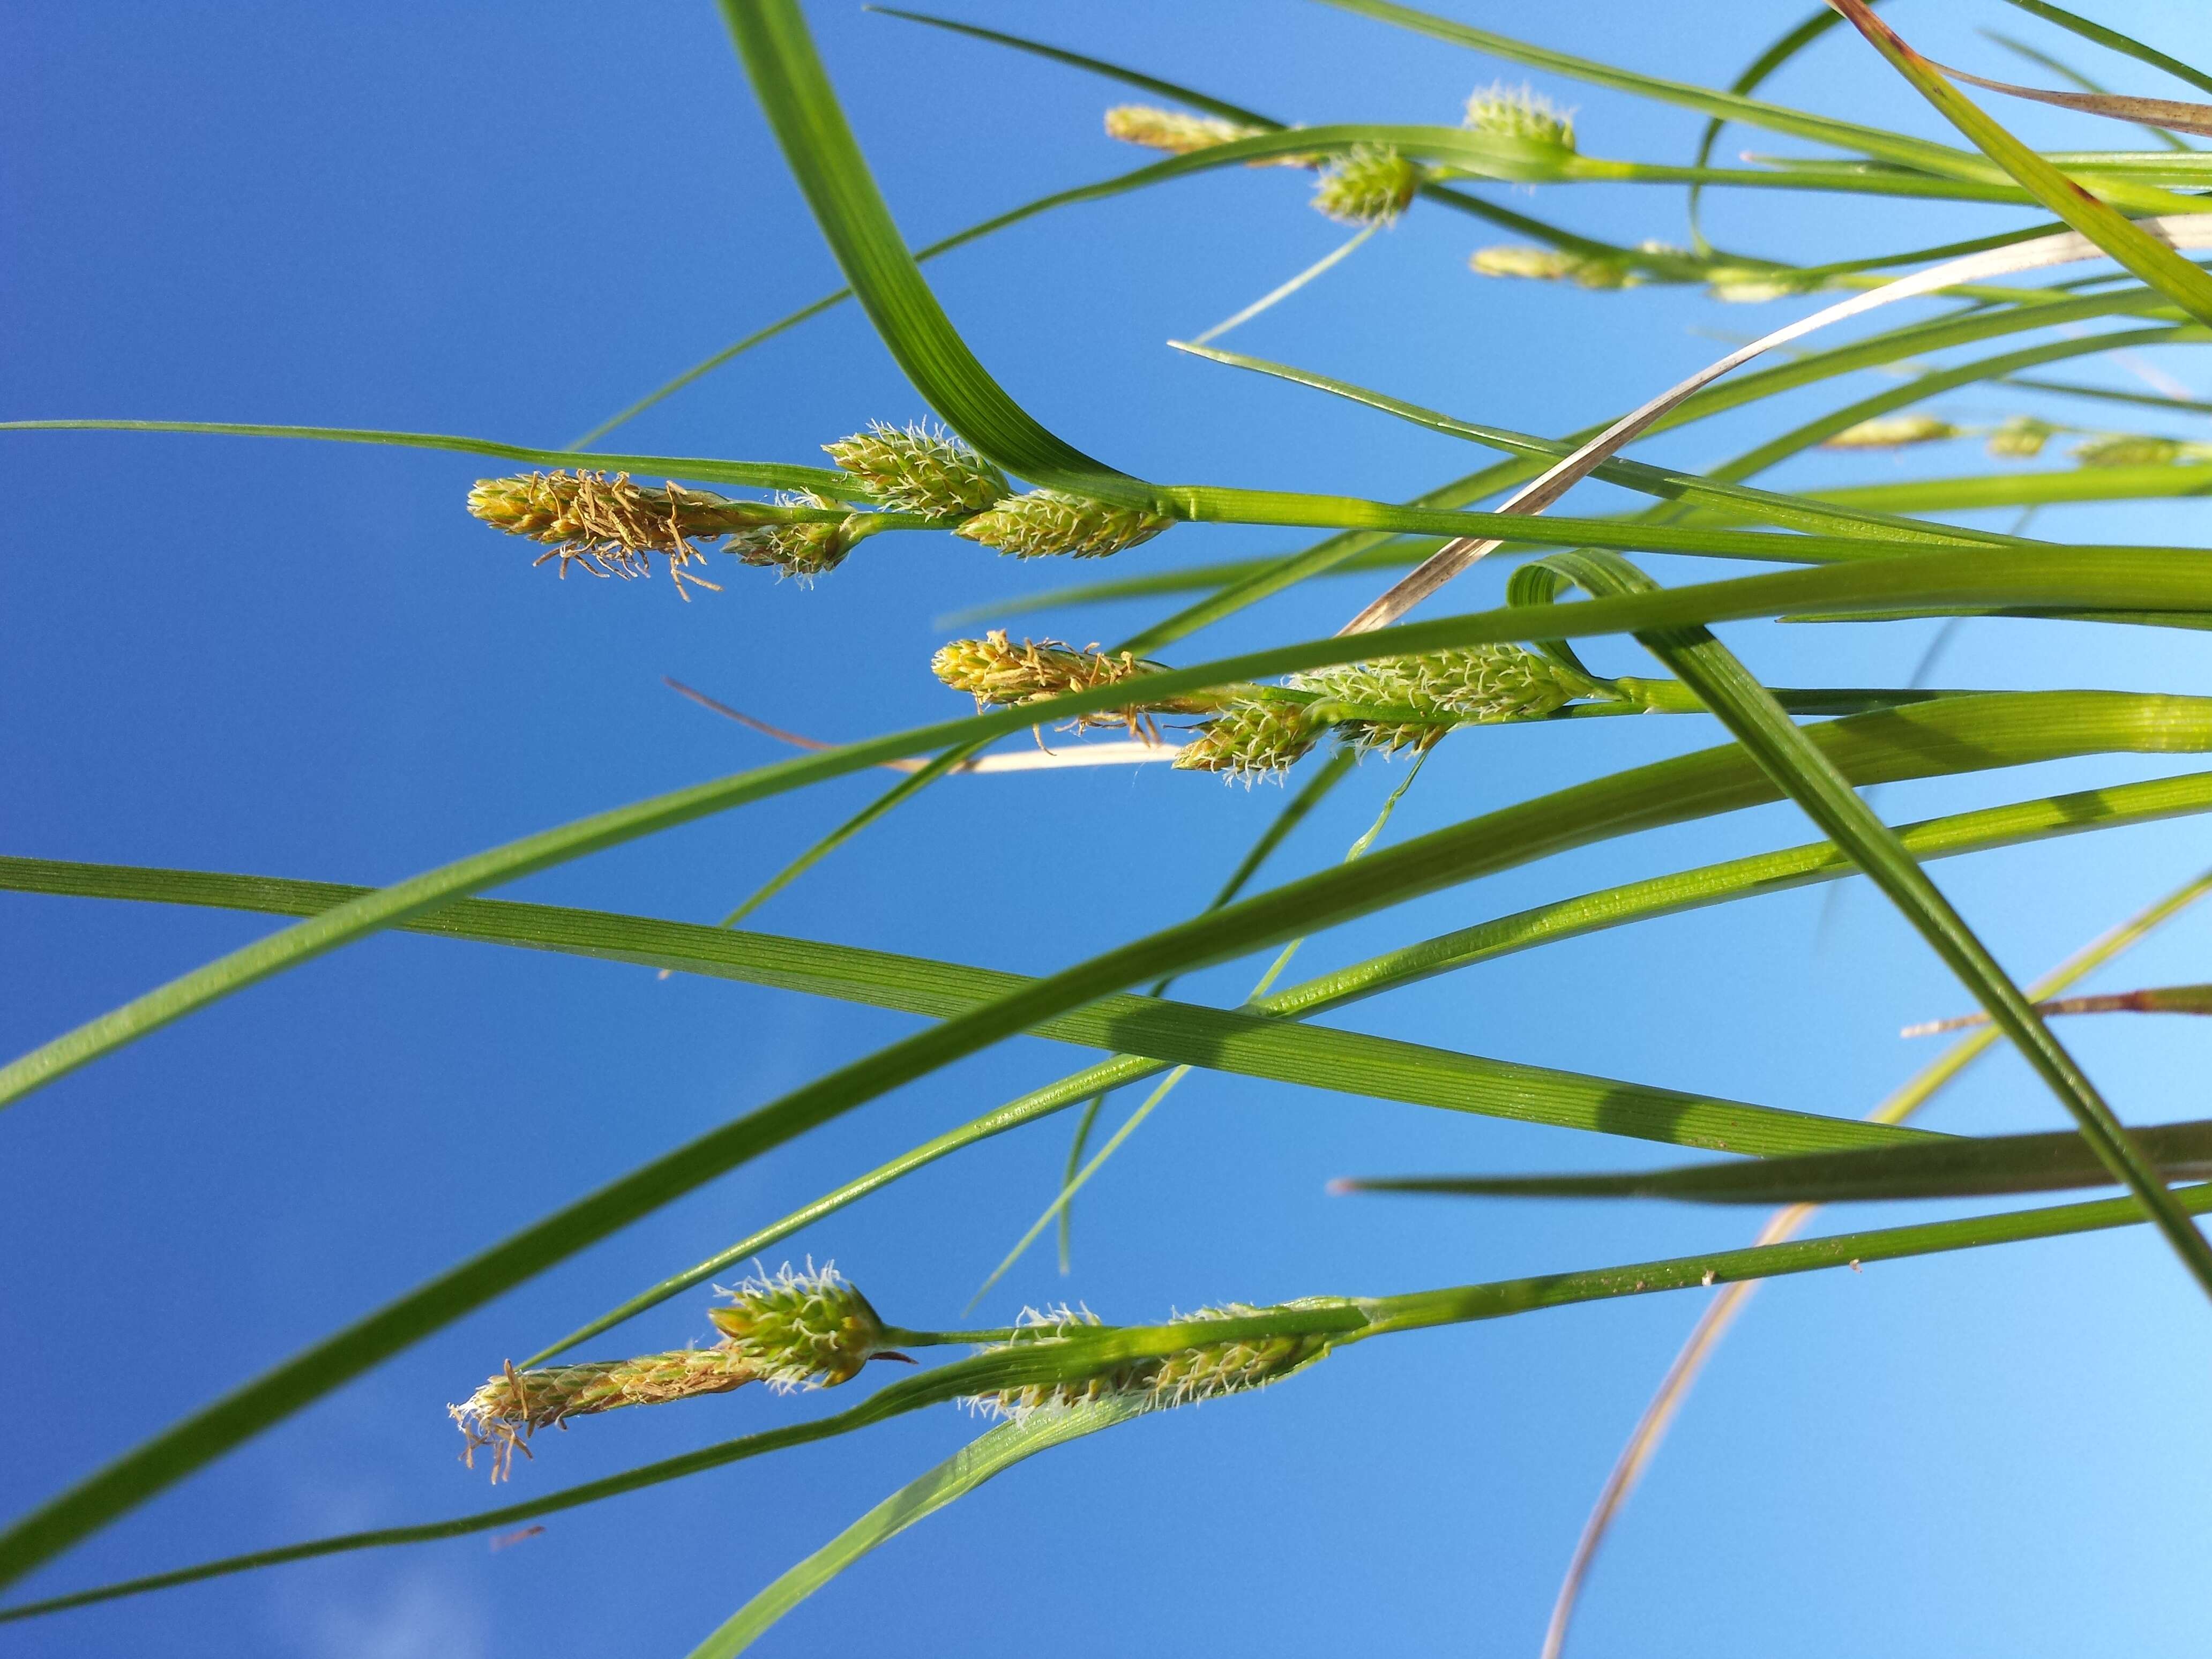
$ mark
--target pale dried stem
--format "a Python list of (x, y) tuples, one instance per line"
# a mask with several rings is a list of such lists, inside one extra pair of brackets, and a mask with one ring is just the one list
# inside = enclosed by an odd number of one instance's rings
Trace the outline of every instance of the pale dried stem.
[[(1595, 469), (1703, 387), (1771, 349), (1885, 305), (2002, 275), (2108, 256), (2079, 233), (2065, 232), (1950, 261), (1846, 300), (1752, 342), (1680, 383), (1620, 419), (1518, 491), (1498, 508), (1499, 513), (1531, 515), (1541, 513)], [(1340, 629), (1340, 635), (1370, 631), (1391, 624), (1503, 543), (1495, 538), (1461, 538), (1448, 544)], [(2176, 248), (2212, 247), (2212, 216), (2181, 215), (2137, 221), (2138, 226)]]

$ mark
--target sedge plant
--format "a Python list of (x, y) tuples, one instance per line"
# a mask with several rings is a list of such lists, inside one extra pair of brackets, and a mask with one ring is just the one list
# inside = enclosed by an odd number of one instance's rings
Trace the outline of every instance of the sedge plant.
[[(719, 979), (891, 1011), (920, 1023), (593, 1188), (27, 1503), (0, 1530), (0, 1584), (15, 1584), (257, 1437), (478, 1308), (799, 1138), (902, 1087), (1023, 1036), (1087, 1050), (1085, 1064), (907, 1148), (608, 1308), (586, 1298), (525, 1353), (489, 1352), (419, 1425), (516, 1501), (365, 1532), (287, 1543), (53, 1594), (17, 1594), (0, 1621), (320, 1556), (499, 1528), (963, 1403), (970, 1442), (775, 1577), (763, 1576), (696, 1654), (734, 1654), (870, 1552), (1019, 1461), (1160, 1413), (1247, 1407), (1382, 1352), (1416, 1376), (1416, 1334), (1582, 1302), (1741, 1286), (1712, 1310), (1625, 1455), (1580, 1549), (1550, 1652), (1597, 1542), (1747, 1287), (1770, 1278), (2146, 1225), (2194, 1288), (2190, 1317), (2212, 1321), (2212, 1128), (2124, 1120), (2052, 1016), (2212, 1010), (2196, 984), (2051, 1000), (2058, 981), (2025, 989), (1953, 899), (1936, 861), (2034, 841), (2108, 858), (2116, 830), (2212, 811), (2212, 769), (2095, 781), (1894, 825), (1871, 787), (2057, 762), (2114, 769), (2126, 757), (2212, 753), (2212, 701), (2185, 689), (1890, 684), (1899, 629), (1929, 618), (2195, 635), (2212, 626), (2212, 554), (2193, 545), (2033, 538), (1973, 516), (1987, 510), (2183, 501), (2212, 490), (2208, 405), (2130, 366), (2212, 340), (2212, 76), (2106, 24), (2027, 0), (2018, 7), (2082, 50), (2118, 56), (2103, 81), (2021, 47), (2068, 85), (2057, 90), (1948, 69), (1915, 47), (1917, 19), (1834, 0), (1750, 61), (1731, 88), (1594, 60), (1395, 0), (1324, 0), (1362, 27), (1468, 55), (1469, 89), (1456, 108), (1382, 106), (1356, 121), (1236, 105), (1166, 75), (955, 19), (885, 8), (887, 27), (1084, 72), (1085, 106), (1133, 163), (915, 248), (895, 224), (798, 0), (720, 0), (732, 99), (749, 94), (846, 284), (667, 380), (561, 449), (416, 431), (28, 416), (0, 426), (26, 452), (44, 430), (128, 429), (380, 445), (482, 456), (483, 477), (452, 504), (456, 528), (517, 583), (584, 576), (580, 604), (640, 602), (664, 584), (709, 617), (757, 583), (865, 587), (893, 559), (942, 571), (940, 611), (981, 609), (911, 665), (942, 700), (927, 720), (595, 811), (374, 889), (331, 880), (0, 857), (0, 889), (87, 900), (237, 910), (283, 924), (0, 1065), (0, 1106), (28, 1098), (160, 1029), (386, 930)], [(839, 1213), (983, 1142), (1063, 1115), (1073, 1132), (1025, 1245), (1070, 1218), (1185, 1077), (1214, 1074), (1714, 1155), (1705, 1163), (1603, 1177), (1413, 1173), (1350, 1183), (1477, 1203), (1510, 1196), (1789, 1203), (1757, 1243), (1571, 1261), (1535, 1277), (1406, 1267), (1403, 1282), (1113, 1310), (1060, 1303), (993, 1326), (924, 1328), (830, 1268), (769, 1269), (801, 1231), (827, 1253)], [(1965, 1052), (1869, 1118), (1420, 1042), (1314, 1018), (1507, 957), (1787, 889), (1863, 877), (2020, 1064), (2020, 1133), (1948, 1135), (1906, 1121)], [(1009, 390), (932, 285), (939, 255), (1091, 204), (1218, 173), (1209, 186), (1267, 192), (1353, 233), (1290, 280), (1201, 336), (1175, 344), (1195, 388), (1261, 375), (1285, 422), (1327, 400), (1424, 456), (1448, 441), (1483, 451), (1407, 500), (1316, 475), (1297, 490), (1127, 471), (1092, 455)], [(770, 895), (805, 894), (830, 858), (856, 860), (1016, 750), (994, 836), (1042, 822), (1058, 773), (1156, 760), (1219, 811), (1285, 783), (1212, 903), (1029, 972), (994, 958), (993, 929), (927, 955), (747, 930)], [(1477, 386), (1441, 409), (1214, 343), (1279, 307), (1304, 304), (1418, 216), (1460, 230), (1474, 319), (1510, 284), (1548, 284), (1565, 316), (1704, 296), (1729, 308), (1727, 351), (1557, 434), (1504, 426)], [(787, 426), (787, 459), (617, 452), (612, 434), (760, 343), (849, 300), (905, 375), (914, 403), (848, 433)], [(782, 795), (888, 769), (900, 775), (719, 924), (488, 896), (514, 881)], [(1900, 247), (1878, 211), (1846, 257), (1788, 258), (1785, 237), (1723, 249), (1710, 238), (1721, 193), (1828, 204), (1964, 204), (1995, 228)], [(1672, 829), (1682, 867), (1468, 922), (1458, 896), (1478, 878)], [(600, 1418), (750, 1425), (699, 1450), (562, 1485), (567, 1442), (617, 1431)], [(1514, 758), (1583, 721), (1664, 714), (1636, 763), (1540, 787)], [(1896, 93), (1926, 118), (1893, 128), (1771, 100), (1764, 82), (1816, 47), (1845, 84)], [(1396, 767), (1376, 824), (1346, 857), (1298, 829), (1323, 798), (1366, 769)], [(1708, 123), (1692, 155), (1621, 156), (1604, 112), (1642, 99)], [(1856, 684), (1771, 685), (1751, 665), (1808, 629), (1866, 664)], [(1391, 814), (1466, 756), (1491, 803), (1407, 830)], [(1680, 239), (1568, 228), (1583, 184), (1602, 213), (1687, 197)], [(1810, 838), (1721, 858), (1723, 814), (1784, 803)], [(1819, 1202), (1954, 1201), (1952, 1211), (1797, 1237)], [(691, 1297), (708, 1328), (688, 1346), (639, 1353), (618, 1327)], [(2056, 105), (2113, 141), (2101, 149), (2033, 147), (2014, 131), (2027, 105)], [(1281, 550), (1224, 562), (1184, 551), (1197, 524), (1266, 527)], [(1188, 993), (1184, 975), (1278, 951), (1250, 994), (1224, 1006)], [(1648, 440), (1692, 430), (1731, 451), (1696, 466), (1651, 455)], [(1164, 1075), (1099, 1152), (1091, 1132), (1115, 1091)], [(958, 584), (1006, 559), (1032, 580), (1010, 599)], [(1276, 627), (1285, 595), (1322, 596), (1332, 628)], [(1339, 965), (1285, 985), (1292, 947), (1315, 940)], [(1024, 608), (1076, 617), (1067, 637), (1009, 623)], [(1844, 480), (1793, 485), (1785, 464), (1814, 455)], [(767, 1396), (837, 1389), (823, 1413)], [(2008, 1194), (2117, 1190), (2022, 1208)]]

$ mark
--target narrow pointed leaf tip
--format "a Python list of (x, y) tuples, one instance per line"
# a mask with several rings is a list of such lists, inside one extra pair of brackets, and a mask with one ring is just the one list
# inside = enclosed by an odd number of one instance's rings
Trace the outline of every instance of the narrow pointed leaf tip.
[(2172, 131), (2212, 137), (2212, 104), (2100, 93), (2069, 93), (2028, 88), (1987, 78), (1928, 60), (1950, 78), (2010, 96)]

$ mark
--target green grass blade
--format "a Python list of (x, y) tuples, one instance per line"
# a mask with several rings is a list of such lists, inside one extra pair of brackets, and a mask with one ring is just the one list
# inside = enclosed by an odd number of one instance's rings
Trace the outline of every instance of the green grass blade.
[[(1842, 21), (1838, 14), (1824, 6), (1771, 43), (1726, 88), (1732, 94), (1747, 95)], [(1701, 167), (1709, 163), (1715, 146), (1729, 118), (1716, 114), (1706, 124), (1695, 152), (1693, 164)], [(1687, 194), (1686, 213), (1693, 245), (1702, 250), (1708, 246), (1701, 224), (1702, 186), (1692, 185)]]
[(842, 471), (809, 466), (695, 457), (587, 453), (577, 449), (543, 449), (458, 435), (342, 428), (198, 422), (110, 419), (0, 421), (0, 431), (120, 431), (277, 438), (427, 449), (479, 455), (555, 468), (611, 468), (750, 487), (816, 490), (840, 498), (849, 496), (854, 481)]
[[(1872, 528), (1935, 543), (2027, 545), (2026, 538), (1972, 530), (1928, 526), (1892, 514), (1838, 512), (1833, 507), (1845, 504), (1833, 490), (1802, 496), (1752, 489), (1614, 457), (1597, 465), (1590, 477), (1671, 502), (1716, 510), (1716, 514), (1807, 531), (1847, 534)], [(1285, 380), (1359, 404), (1415, 425), (1526, 457), (1557, 460), (1574, 453), (1578, 445), (1466, 421), (1333, 377), (1224, 349), (1172, 341), (1169, 343), (1193, 356)]]
[(866, 4), (861, 9), (998, 45), (1115, 81), (1227, 119), (1273, 129), (1285, 125), (1257, 112), (1170, 81), (1087, 55), (1050, 46), (1038, 40), (933, 15), (885, 5)]
[[(2138, 1200), (2209, 1296), (2212, 1296), (2212, 1246), (2178, 1203), (2094, 1086), (2023, 994), (1895, 836), (1753, 676), (1708, 632), (1701, 629), (1637, 635), (1711, 705), (1715, 714), (1835, 843), (1859, 864), (1975, 997), (2071, 1113), (2100, 1161)], [(1648, 580), (1623, 562), (1577, 554), (1577, 578), (1595, 593), (1617, 595), (1648, 587)]]
[(1992, 119), (1869, 9), (1863, 0), (1831, 0), (1871, 45), (1935, 107), (2055, 214), (2146, 283), (2166, 294), (2200, 321), (2212, 322), (2212, 276), (2100, 201)]
[(1322, 0), (1324, 3), (1498, 58), (1769, 131), (1784, 132), (1954, 179), (1989, 179), (1995, 173), (1969, 153), (1873, 127), (1822, 117), (1753, 99), (1629, 71), (1459, 23), (1386, 0)]
[[(1336, 1183), (1344, 1191), (1514, 1197), (1650, 1198), (1701, 1203), (1761, 1205), (1915, 1200), (2045, 1192), (2112, 1184), (2112, 1176), (2080, 1133), (2057, 1131), (1741, 1163), (1686, 1165), (1637, 1172), (1547, 1176), (1459, 1176), (1363, 1178)], [(2168, 1181), (2212, 1179), (2212, 1120), (2138, 1127), (2132, 1132), (2145, 1157)]]
[(872, 1509), (829, 1543), (777, 1577), (690, 1652), (690, 1659), (726, 1659), (748, 1647), (791, 1609), (865, 1554), (1029, 1456), (1128, 1420), (1142, 1411), (1128, 1401), (1110, 1399), (1032, 1415), (1023, 1420), (1000, 1424)]
[[(1258, 1338), (1295, 1331), (1339, 1332), (1337, 1344), (1580, 1304), (2073, 1235), (2136, 1224), (2145, 1218), (2135, 1200), (2124, 1198), (1932, 1223), (1449, 1289), (1265, 1310), (1251, 1318), (1143, 1328), (1101, 1328), (1081, 1341), (995, 1352), (958, 1361), (885, 1388), (845, 1412), (724, 1443), (532, 1500), (451, 1520), (322, 1539), (0, 1610), (2, 1623), (283, 1562), (483, 1532), (864, 1427), (948, 1400), (1030, 1383), (1078, 1379), (1135, 1358), (1173, 1352), (1203, 1341)], [(2174, 1195), (2193, 1214), (2212, 1209), (2212, 1186), (2199, 1185)]]
[(2136, 392), (2113, 388), (2085, 386), (2069, 383), (2008, 376), (2005, 385), (2088, 399), (2118, 402), (2136, 406), (2164, 410), (2179, 413), (2212, 414), (2212, 403), (2171, 397), (2160, 393)]
[[(1632, 1493), (1702, 1370), (1758, 1286), (1747, 1281), (1731, 1285), (1708, 1301), (1616, 1459), (1585, 1523), (1558, 1591), (1546, 1634), (1540, 1659), (1559, 1659), (1589, 1570), (1619, 1510)], [(2182, 885), (2071, 955), (2035, 982), (2031, 994), (2042, 998), (2065, 988), (2124, 953), (2212, 891), (2212, 872)], [(1912, 1117), (1996, 1043), (1997, 1033), (1986, 1030), (1954, 1044), (1868, 1114), (1872, 1121), (1904, 1122)], [(1754, 1243), (1780, 1243), (1801, 1233), (1817, 1212), (1815, 1206), (1789, 1206), (1772, 1212)]]
[(1149, 506), (1153, 495), (1140, 482), (1082, 453), (1042, 427), (997, 384), (953, 327), (899, 234), (830, 87), (795, 0), (723, 0), (722, 12), (768, 120), (825, 237), (861, 305), (902, 368), (933, 407), (980, 452), (1024, 477), (1113, 501)]
[[(1910, 483), (1848, 486), (1808, 492), (1812, 499), (1887, 513), (1954, 511), (2090, 501), (2166, 499), (2212, 494), (2212, 465), (2173, 464), (1986, 474), (1915, 480)], [(1735, 514), (1726, 510), (1703, 509), (1684, 518), (1683, 522), (1732, 520)]]
[(975, 748), (957, 748), (944, 750), (915, 771), (907, 774), (869, 804), (808, 848), (720, 921), (718, 927), (732, 927), (822, 860), (975, 754)]
[[(1610, 888), (1463, 928), (1325, 975), (1264, 999), (1252, 1012), (1295, 1019), (1447, 972), (1614, 927), (1838, 878), (1856, 869), (1833, 845), (1821, 842)], [(815, 966), (777, 977), (750, 959), (741, 971), (732, 965), (729, 936), (708, 934), (714, 956), (688, 952), (675, 938), (687, 925), (570, 913), (493, 901), (465, 901), (410, 927), (423, 933), (655, 963), (924, 1012), (907, 1000), (883, 1001), (883, 989), (914, 982), (896, 957), (887, 972), (831, 975)], [(1086, 1069), (925, 1143), (644, 1292), (521, 1363), (534, 1366), (766, 1249), (830, 1213), (945, 1156), (1112, 1088), (1157, 1074), (1165, 1062), (1121, 1057)], [(2198, 774), (2037, 799), (1905, 825), (1897, 832), (1913, 856), (1924, 860), (2212, 811), (2212, 774)], [(221, 906), (290, 914), (313, 913), (365, 890), (319, 883), (15, 860), (0, 861), (0, 889)], [(612, 941), (623, 936), (635, 942), (628, 952)]]
[[(1051, 720), (1107, 708), (1127, 695), (1109, 686), (1044, 702), (921, 728), (783, 762), (606, 811), (457, 861), (336, 908), (232, 952), (45, 1044), (0, 1070), (0, 1103), (9, 1103), (195, 1010), (315, 957), (482, 890), (682, 823), (885, 760), (978, 741)], [(1909, 612), (1943, 605), (2110, 609), (2148, 614), (2193, 610), (2212, 583), (2212, 556), (2186, 550), (2056, 549), (2031, 550), (1944, 550), (1550, 608), (1540, 626), (1547, 638), (1680, 627), (1781, 614)], [(1158, 696), (1370, 657), (1527, 638), (1533, 624), (1525, 610), (1508, 609), (1276, 648), (1151, 678), (1147, 684)], [(1274, 943), (1309, 928), (1294, 926), (1261, 943)], [(1808, 547), (1825, 538), (1797, 537), (1789, 541)]]
[[(1356, 750), (1343, 746), (1290, 798), (1205, 907), (1207, 912), (1216, 911), (1234, 899), (1293, 831), (1351, 771), (1358, 760)], [(1061, 1183), (1065, 1189), (1073, 1183), (1083, 1161), (1091, 1132), (1110, 1091), (1101, 1091), (1086, 1103), (1073, 1137)], [(1057, 1242), (1060, 1272), (1065, 1275), (1070, 1269), (1073, 1203), (1063, 1202), (1060, 1210)], [(1170, 976), (1154, 982), (1148, 994), (1163, 998), (1175, 981)]]
[(2159, 69), (2203, 90), (2212, 93), (2212, 76), (2127, 35), (2042, 0), (2006, 0), (2008, 4), (2113, 51)]
[[(1159, 972), (1229, 958), (1364, 912), (1386, 887), (1410, 896), (1534, 856), (1527, 817), (1508, 810), (1468, 827), (1435, 832), (1139, 940), (946, 1021), (830, 1073), (635, 1170), (431, 1280), (177, 1424), (0, 1532), (0, 1583), (11, 1582), (107, 1522), (392, 1353), (642, 1215), (810, 1128), (957, 1059)], [(1970, 698), (1831, 725), (1806, 734), (1808, 742), (1849, 753), (1869, 730), (1863, 721), (1927, 720), (1933, 712), (2006, 701)], [(1642, 810), (1654, 823), (1717, 809), (1703, 791), (1676, 789), (1674, 772)], [(1734, 748), (1708, 752), (1705, 765), (1735, 775), (1736, 791), (1747, 799), (1771, 799), (1776, 791)], [(1550, 842), (1560, 847), (1586, 843), (1594, 834), (1573, 811), (1587, 798), (1568, 790), (1552, 800), (1570, 803)], [(1693, 1101), (1658, 1109), (1661, 1133), (1672, 1136), (1712, 1108)], [(1869, 772), (1906, 775), (1931, 763), (1929, 749), (1890, 754), (1891, 772), (1871, 755)], [(1988, 764), (1987, 721), (1976, 723), (1965, 765)], [(1570, 629), (1568, 613), (1620, 604), (1595, 599), (1584, 606), (1553, 607), (1547, 631)], [(1601, 1097), (1594, 1105), (1601, 1126), (1614, 1127), (1620, 1114)], [(325, 914), (343, 915), (387, 898), (388, 890)], [(1110, 701), (1115, 687), (1088, 695)]]
[(1927, 372), (1909, 381), (1855, 401), (1778, 434), (1707, 473), (1710, 478), (1732, 482), (1757, 474), (1865, 420), (1911, 406), (1939, 394), (1965, 386), (1999, 381), (2020, 369), (2080, 356), (2172, 343), (2197, 343), (2212, 338), (2212, 334), (2197, 325), (2144, 329), (2045, 343)]

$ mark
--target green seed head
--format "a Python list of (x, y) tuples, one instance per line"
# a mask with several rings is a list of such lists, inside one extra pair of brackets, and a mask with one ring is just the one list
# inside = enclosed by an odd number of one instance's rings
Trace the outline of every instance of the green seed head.
[(1475, 251), (1469, 262), (1474, 271), (1487, 276), (1572, 281), (1584, 289), (1607, 289), (1638, 285), (1644, 278), (1620, 259), (1580, 254), (1563, 250), (1501, 244)]
[(2176, 440), (2156, 436), (2117, 435), (2092, 440), (2077, 446), (2072, 452), (2073, 459), (2085, 467), (2105, 467), (2172, 465), (2200, 447)]
[(2010, 417), (1990, 433), (1986, 441), (1987, 452), (1993, 456), (2027, 459), (2039, 457), (2051, 437), (2059, 430), (2055, 425), (2035, 417), (2025, 415)]
[(1327, 166), (1310, 204), (1317, 210), (1341, 222), (1358, 225), (1391, 223), (1407, 208), (1425, 175), (1423, 167), (1388, 146), (1358, 145)]
[(1179, 769), (1207, 770), (1248, 781), (1285, 771), (1312, 750), (1325, 729), (1301, 702), (1261, 695), (1240, 699), (1203, 724), (1176, 756), (1174, 764)]
[(1877, 417), (1857, 423), (1826, 439), (1821, 447), (1835, 449), (1897, 448), (1921, 443), (1947, 440), (1959, 435), (1959, 428), (1947, 421), (1926, 414)]
[(1008, 492), (1007, 480), (1000, 471), (953, 436), (915, 424), (901, 430), (877, 422), (867, 431), (823, 447), (837, 465), (890, 509), (940, 517), (963, 517), (987, 509)]
[(531, 1455), (527, 1442), (537, 1430), (565, 1425), (567, 1419), (635, 1405), (659, 1404), (689, 1397), (732, 1391), (761, 1375), (750, 1360), (724, 1344), (704, 1349), (687, 1349), (623, 1360), (555, 1366), (519, 1372), (511, 1365), (483, 1384), (465, 1402), (447, 1409), (466, 1440), (464, 1459), (471, 1466), (478, 1449), (489, 1449), (495, 1483), (509, 1475), (514, 1454)]
[(840, 1384), (855, 1376), (867, 1361), (887, 1346), (882, 1323), (865, 1297), (829, 1265), (816, 1272), (810, 1263), (807, 1272), (796, 1273), (787, 1265), (776, 1277), (756, 1276), (726, 1294), (732, 1304), (709, 1310), (708, 1317), (723, 1336), (721, 1346), (778, 1389)]
[(1576, 143), (1571, 112), (1559, 110), (1548, 99), (1525, 85), (1513, 88), (1500, 82), (1471, 94), (1466, 106), (1464, 124), (1473, 130), (1498, 137), (1525, 140), (1573, 152)]
[(1182, 154), (1261, 134), (1267, 130), (1224, 119), (1153, 106), (1128, 105), (1109, 108), (1104, 114), (1105, 132), (1111, 138), (1175, 154)]
[(1410, 718), (1395, 720), (1346, 720), (1338, 730), (1362, 750), (1426, 750), (1457, 725), (1498, 723), (1543, 717), (1577, 698), (1601, 693), (1598, 684), (1531, 650), (1500, 644), (1384, 659), (1291, 677), (1293, 688), (1321, 694), (1325, 702), (1407, 711)]
[[(1325, 1358), (1334, 1339), (1327, 1334), (1304, 1334), (1203, 1344), (1166, 1355), (1127, 1361), (1091, 1376), (1054, 1383), (1033, 1384), (970, 1398), (967, 1404), (990, 1415), (1018, 1419), (1039, 1410), (1070, 1407), (1106, 1400), (1121, 1400), (1148, 1411), (1191, 1405), (1268, 1386)], [(1091, 1316), (1069, 1315), (1065, 1310), (1049, 1316), (1024, 1315), (1024, 1322), (1038, 1324), (1040, 1335), (1025, 1340), (1051, 1341), (1069, 1327), (1097, 1322)], [(1217, 1321), (1251, 1317), (1265, 1310), (1239, 1304), (1231, 1304), (1176, 1316), (1178, 1322)]]
[(1761, 303), (1807, 293), (1818, 288), (1820, 280), (1803, 278), (1787, 272), (1768, 271), (1748, 268), (1726, 268), (1712, 270), (1707, 293), (1715, 300), (1729, 303)]
[[(1015, 647), (1003, 630), (993, 630), (981, 639), (957, 640), (942, 647), (932, 659), (932, 672), (948, 687), (972, 694), (979, 708), (1013, 707), (1134, 680), (1161, 672), (1164, 665), (1135, 658), (1131, 653), (1108, 653), (1094, 646), (1079, 649), (1059, 641), (1024, 641)], [(1075, 726), (1132, 725), (1143, 714), (1200, 713), (1214, 706), (1213, 701), (1188, 696), (1140, 700), (1127, 708), (1079, 716)]]
[[(726, 550), (745, 564), (777, 568), (781, 574), (799, 578), (803, 584), (838, 567), (857, 541), (850, 520), (761, 524), (734, 536)], [(836, 504), (823, 497), (808, 494), (779, 498), (781, 505), (830, 507)]]
[(671, 483), (653, 487), (635, 483), (627, 474), (559, 471), (479, 480), (468, 495), (470, 514), (498, 529), (545, 544), (550, 550), (535, 562), (556, 558), (563, 577), (574, 563), (599, 576), (643, 577), (651, 575), (651, 554), (665, 556), (681, 595), (686, 582), (714, 587), (687, 568), (706, 561), (699, 544), (758, 524), (762, 516), (753, 505)]
[(1149, 540), (1176, 521), (1171, 517), (1139, 508), (1119, 507), (1050, 489), (1042, 489), (1006, 497), (957, 527), (956, 534), (1022, 558), (1066, 555), (1079, 557), (1110, 556)]

